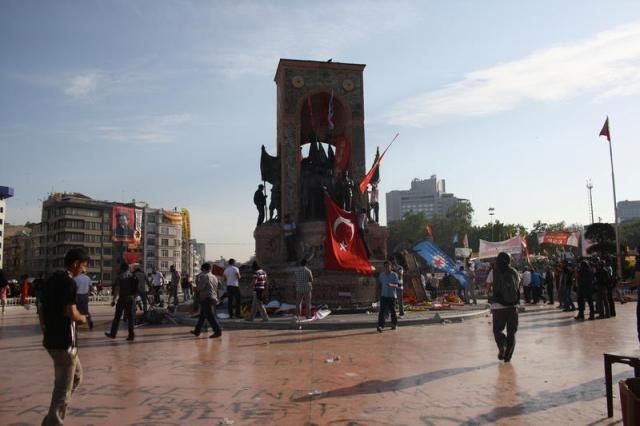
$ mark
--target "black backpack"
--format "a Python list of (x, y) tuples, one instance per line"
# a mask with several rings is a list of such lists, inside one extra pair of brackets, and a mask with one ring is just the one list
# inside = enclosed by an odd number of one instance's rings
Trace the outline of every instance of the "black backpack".
[(506, 271), (501, 272), (496, 268), (494, 268), (494, 297), (497, 303), (507, 306), (513, 306), (519, 303), (520, 296), (519, 291), (519, 278), (516, 271), (509, 267)]

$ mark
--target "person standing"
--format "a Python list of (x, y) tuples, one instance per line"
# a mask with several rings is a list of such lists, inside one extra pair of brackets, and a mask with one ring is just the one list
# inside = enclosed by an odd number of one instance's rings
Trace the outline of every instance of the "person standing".
[(141, 268), (140, 265), (136, 265), (133, 272), (134, 276), (137, 281), (138, 289), (138, 295), (141, 299), (143, 312), (145, 315), (148, 310), (148, 297), (147, 286), (148, 282), (147, 277), (144, 272)]
[(525, 267), (521, 278), (524, 296), (524, 302), (526, 303), (530, 303), (531, 301), (531, 273), (527, 267)]
[[(493, 324), (493, 330), (494, 338), (498, 348), (498, 359), (509, 363), (513, 354), (516, 342), (515, 336), (517, 331), (518, 323), (518, 314), (516, 306), (519, 302), (520, 297), (519, 292), (519, 277), (518, 273), (514, 268), (510, 266), (511, 256), (505, 252), (500, 252), (497, 257), (492, 276), (487, 278), (487, 282), (491, 284), (490, 299)], [(506, 336), (503, 332), (506, 326)]]
[(187, 272), (182, 275), (181, 282), (181, 286), (183, 294), (183, 302), (186, 302), (185, 303), (191, 299), (191, 287), (190, 276)]
[(399, 314), (399, 318), (404, 318), (405, 310), (404, 312), (403, 289), (403, 285), (404, 269), (393, 256), (390, 260), (391, 262), (391, 270), (396, 273), (398, 279), (397, 283), (397, 287), (395, 289), (398, 308)]
[(134, 331), (135, 319), (135, 299), (138, 283), (134, 276), (130, 273), (128, 263), (122, 262), (120, 269), (120, 273), (114, 285), (111, 306), (116, 306), (114, 317), (110, 332), (105, 331), (105, 336), (115, 340), (118, 330), (120, 321), (124, 312), (125, 318), (127, 322), (128, 330), (128, 334), (127, 341), (133, 341), (135, 337)]
[(389, 261), (385, 261), (383, 265), (384, 269), (379, 275), (378, 278), (381, 288), (381, 293), (379, 305), (379, 311), (377, 327), (378, 332), (382, 333), (385, 325), (385, 318), (388, 313), (390, 314), (392, 324), (391, 329), (395, 330), (397, 326), (397, 318), (395, 310), (395, 300), (397, 296), (396, 289), (397, 289), (399, 280), (397, 274), (391, 270), (391, 265)]
[(300, 262), (300, 266), (294, 271), (296, 290), (296, 314), (299, 319), (303, 316), (303, 304), (304, 304), (306, 313), (305, 314), (307, 319), (311, 318), (311, 303), (312, 289), (313, 275), (311, 270), (307, 266), (307, 260), (303, 258)]
[(6, 278), (2, 269), (0, 269), (0, 302), (2, 311), (2, 315), (4, 315), (8, 297), (10, 292), (10, 286), (8, 281)]
[(287, 261), (297, 261), (296, 248), (295, 248), (297, 229), (296, 224), (292, 220), (290, 214), (286, 214), (284, 217), (284, 222), (282, 226), (285, 243), (287, 257)]
[(162, 286), (165, 281), (164, 275), (154, 267), (152, 267), (151, 279), (154, 295), (154, 305), (158, 306), (162, 304), (160, 295)]
[(267, 197), (264, 193), (264, 185), (260, 184), (254, 194), (253, 200), (258, 212), (257, 226), (259, 226), (263, 223), (265, 218), (266, 202)]
[(20, 294), (19, 303), (26, 308), (29, 308), (28, 304), (27, 299), (29, 296), (29, 287), (28, 274), (27, 276), (26, 274), (21, 276), (21, 287)]
[(239, 287), (239, 281), (241, 277), (239, 268), (235, 266), (236, 260), (232, 258), (228, 260), (228, 264), (223, 273), (226, 281), (227, 303), (229, 318), (231, 319), (235, 317), (240, 319), (241, 313), (241, 295)]
[(572, 289), (574, 282), (574, 272), (571, 266), (567, 260), (564, 260), (562, 267), (562, 288), (564, 289), (563, 300), (563, 311), (566, 312), (575, 311), (575, 306), (572, 299)]
[(179, 273), (174, 265), (170, 265), (170, 272), (171, 276), (170, 279), (170, 283), (169, 296), (167, 302), (169, 304), (172, 297), (173, 297), (173, 305), (176, 306), (179, 304), (178, 297), (178, 289), (180, 285), (180, 271)]
[(539, 272), (532, 268), (531, 277), (531, 283), (530, 281), (532, 304), (538, 304), (541, 298), (546, 303), (545, 297), (544, 299), (542, 288), (543, 284), (543, 280), (542, 276)]
[(76, 297), (76, 302), (77, 308), (81, 314), (85, 315), (90, 331), (92, 331), (94, 325), (91, 316), (89, 312), (89, 291), (91, 284), (91, 279), (84, 273), (82, 273), (73, 278), (77, 286)]
[(64, 259), (65, 271), (56, 272), (48, 278), (42, 289), (42, 308), (39, 314), (40, 325), (43, 333), (43, 344), (53, 361), (55, 378), (50, 407), (42, 422), (43, 426), (56, 425), (63, 425), (67, 409), (71, 396), (82, 381), (82, 368), (78, 353), (77, 344), (76, 323), (82, 324), (86, 323), (86, 317), (79, 312), (76, 306), (76, 285), (73, 277), (85, 272), (90, 257), (81, 249), (76, 248), (68, 251)]
[(199, 317), (195, 329), (189, 332), (197, 337), (200, 335), (206, 318), (214, 332), (209, 338), (216, 338), (221, 336), (222, 330), (217, 319), (215, 306), (218, 300), (218, 290), (219, 284), (217, 278), (211, 272), (211, 266), (208, 262), (201, 265), (201, 271), (196, 277), (196, 284), (198, 296), (199, 308)]
[(255, 260), (252, 265), (252, 269), (254, 272), (254, 279), (253, 283), (254, 291), (251, 309), (251, 314), (247, 321), (253, 321), (257, 311), (259, 312), (263, 322), (269, 321), (269, 319), (264, 304), (266, 297), (267, 274), (259, 265)]
[(370, 208), (372, 212), (372, 221), (375, 223), (379, 223), (379, 192), (376, 184), (371, 184), (370, 201)]
[(544, 282), (547, 292), (548, 300), (547, 304), (554, 305), (554, 275), (551, 266), (547, 266), (545, 271)]
[(367, 258), (371, 258), (371, 253), (370, 249), (368, 245), (367, 232), (367, 221), (368, 221), (366, 209), (365, 208), (361, 208), (356, 218), (358, 226), (358, 231), (366, 252)]

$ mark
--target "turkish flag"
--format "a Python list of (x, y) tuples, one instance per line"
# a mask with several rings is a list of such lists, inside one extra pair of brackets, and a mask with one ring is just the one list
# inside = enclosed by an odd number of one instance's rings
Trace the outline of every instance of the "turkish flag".
[(357, 219), (356, 214), (343, 210), (336, 205), (326, 193), (325, 196), (326, 224), (325, 252), (324, 257), (325, 269), (330, 270), (352, 270), (364, 275), (369, 275), (373, 274), (374, 269), (368, 261), (365, 248), (357, 229)]
[(607, 116), (606, 120), (599, 134), (599, 136), (605, 136), (609, 142), (611, 142), (610, 135), (609, 125), (608, 116)]

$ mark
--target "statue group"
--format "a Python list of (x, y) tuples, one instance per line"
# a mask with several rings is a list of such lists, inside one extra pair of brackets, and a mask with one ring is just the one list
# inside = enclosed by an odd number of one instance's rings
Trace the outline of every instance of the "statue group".
[[(343, 210), (354, 211), (354, 198), (356, 187), (349, 170), (336, 170), (334, 149), (331, 143), (319, 140), (313, 133), (307, 140), (309, 147), (308, 155), (300, 161), (300, 208), (299, 221), (306, 221), (325, 220), (324, 196), (326, 192)], [(269, 222), (280, 222), (281, 183), (280, 178), (281, 174), (279, 157), (270, 156), (262, 145), (261, 166), (262, 181), (271, 183), (271, 200), (269, 204)], [(261, 207), (257, 205), (260, 217), (264, 218), (265, 202)], [(264, 191), (266, 188), (258, 188)], [(258, 224), (262, 223), (259, 219)], [(326, 151), (324, 145), (327, 145)]]

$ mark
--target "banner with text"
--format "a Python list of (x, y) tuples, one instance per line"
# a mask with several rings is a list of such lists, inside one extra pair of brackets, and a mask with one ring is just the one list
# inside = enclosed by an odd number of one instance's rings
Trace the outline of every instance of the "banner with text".
[(580, 239), (580, 232), (558, 231), (560, 232), (554, 232), (538, 233), (538, 244), (553, 244), (567, 246), (578, 247)]
[(480, 239), (478, 259), (483, 259), (496, 257), (499, 253), (503, 251), (512, 255), (520, 255), (522, 252), (522, 242), (520, 236), (516, 236), (507, 240), (496, 242), (491, 242)]

